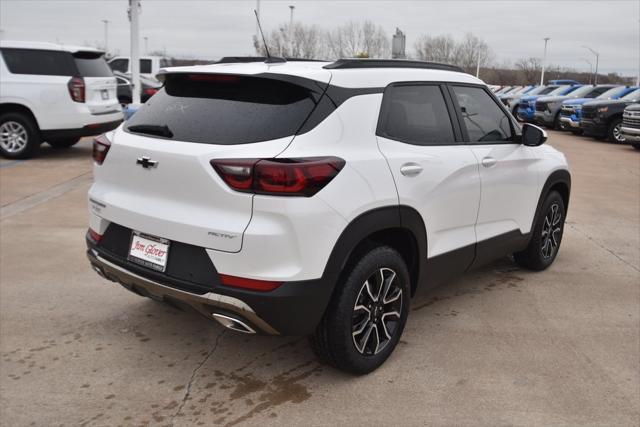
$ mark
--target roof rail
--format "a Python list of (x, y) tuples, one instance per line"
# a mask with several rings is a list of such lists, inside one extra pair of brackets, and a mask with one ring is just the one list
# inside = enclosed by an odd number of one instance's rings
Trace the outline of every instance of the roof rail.
[[(227, 56), (229, 57), (224, 57), (213, 63), (217, 64), (232, 63), (240, 63), (263, 62), (267, 62), (270, 58), (259, 56)], [(271, 57), (272, 62), (328, 62), (321, 60), (317, 59), (295, 58), (281, 58)], [(277, 59), (279, 61), (272, 61)]]
[(464, 70), (458, 66), (433, 62), (413, 60), (376, 59), (363, 59), (358, 58), (354, 59), (340, 59), (330, 64), (324, 66), (325, 69), (346, 69), (369, 68), (407, 68), (430, 69), (450, 71), (460, 72), (464, 72)]

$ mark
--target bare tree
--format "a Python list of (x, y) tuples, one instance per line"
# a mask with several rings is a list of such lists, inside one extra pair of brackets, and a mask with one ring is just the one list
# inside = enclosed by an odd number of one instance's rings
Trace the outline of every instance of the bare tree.
[(493, 61), (493, 53), (487, 44), (482, 40), (471, 33), (467, 33), (461, 42), (458, 43), (455, 56), (457, 60), (456, 64), (463, 68), (468, 72), (474, 72), (479, 62), (481, 66), (486, 66)]
[(452, 64), (456, 64), (458, 61), (456, 56), (458, 52), (455, 40), (451, 36), (447, 35), (435, 36), (433, 37), (424, 35), (419, 37), (414, 46), (418, 59), (428, 61), (438, 62)]
[[(322, 58), (326, 55), (326, 49), (324, 43), (324, 34), (320, 28), (316, 26), (306, 26), (300, 23), (293, 24), (293, 31), (289, 33), (289, 24), (284, 24), (280, 26), (278, 30), (273, 30), (265, 36), (267, 45), (271, 54), (284, 57), (317, 59)], [(261, 38), (254, 39), (254, 47), (258, 55), (266, 56), (266, 50)], [(292, 34), (292, 39), (291, 41), (288, 34)]]
[(366, 20), (363, 24), (350, 22), (334, 29), (327, 33), (326, 39), (330, 56), (336, 58), (361, 56), (375, 58), (385, 58), (390, 56), (390, 44), (387, 36), (382, 27)]
[(529, 83), (539, 81), (540, 76), (542, 67), (540, 59), (535, 57), (530, 57), (528, 58), (523, 58), (517, 61), (515, 64), (516, 69), (520, 70), (521, 73), (524, 78), (524, 83)]
[(457, 41), (448, 35), (432, 36), (420, 36), (414, 46), (418, 59), (457, 65), (463, 68), (468, 72), (474, 73), (479, 62), (482, 67), (486, 67), (493, 62), (493, 52), (485, 42), (472, 34), (468, 33), (461, 41)]

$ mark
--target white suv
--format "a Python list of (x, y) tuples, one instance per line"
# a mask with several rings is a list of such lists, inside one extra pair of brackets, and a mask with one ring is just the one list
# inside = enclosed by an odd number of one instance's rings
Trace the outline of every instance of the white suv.
[(97, 135), (116, 128), (124, 117), (117, 96), (116, 80), (103, 57), (103, 52), (92, 48), (37, 42), (21, 42), (1, 41), (0, 46), (0, 154), (9, 158), (27, 158), (33, 156), (44, 141), (57, 148), (71, 147), (83, 136)]
[(442, 283), (445, 279), (502, 256), (513, 254), (520, 265), (539, 271), (551, 265), (559, 250), (570, 189), (570, 176), (564, 155), (544, 143), (546, 134), (534, 125), (519, 126), (483, 82), (451, 66), (413, 61), (341, 60), (334, 62), (276, 62), (224, 64), (166, 69), (159, 75), (165, 86), (122, 127), (94, 140), (95, 182), (89, 192), (90, 228), (87, 234), (88, 257), (96, 272), (138, 294), (192, 308), (234, 330), (249, 333), (310, 335), (312, 346), (321, 359), (341, 369), (356, 373), (367, 373), (381, 365), (397, 345), (409, 312), (410, 299), (418, 289)]

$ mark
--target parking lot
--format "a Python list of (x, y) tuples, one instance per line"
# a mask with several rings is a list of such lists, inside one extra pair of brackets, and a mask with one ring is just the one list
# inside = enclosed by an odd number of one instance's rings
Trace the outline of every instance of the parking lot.
[(91, 147), (89, 138), (67, 151), (43, 147), (39, 158), (27, 161), (0, 160), (0, 416), (4, 425), (398, 425), (637, 425), (640, 411), (640, 152), (628, 147), (551, 131), (550, 143), (565, 152), (572, 166), (573, 186), (563, 243), (557, 260), (545, 273), (524, 272), (508, 259), (470, 273), (453, 283), (416, 296), (402, 342), (384, 366), (366, 377), (352, 377), (318, 364), (303, 338), (248, 336), (224, 330), (219, 324), (132, 294), (96, 275), (86, 261), (84, 237), (87, 227), (86, 193), (91, 181)]

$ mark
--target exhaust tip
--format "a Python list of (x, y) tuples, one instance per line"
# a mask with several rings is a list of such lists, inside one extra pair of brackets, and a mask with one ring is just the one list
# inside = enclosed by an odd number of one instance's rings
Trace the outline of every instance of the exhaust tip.
[(217, 313), (212, 313), (214, 319), (218, 321), (222, 325), (227, 328), (239, 332), (249, 334), (256, 334), (256, 331), (241, 320), (236, 318), (221, 314)]

